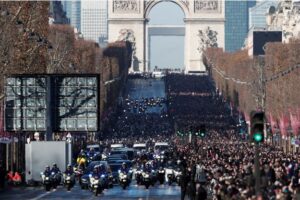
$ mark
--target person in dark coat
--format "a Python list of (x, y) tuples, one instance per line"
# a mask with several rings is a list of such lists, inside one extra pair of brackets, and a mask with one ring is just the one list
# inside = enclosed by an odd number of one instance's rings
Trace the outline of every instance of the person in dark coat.
[(203, 185), (204, 184), (200, 184), (200, 185), (197, 190), (197, 195), (196, 200), (206, 200), (207, 198), (207, 194), (206, 190)]
[(190, 177), (188, 172), (187, 171), (186, 167), (182, 167), (182, 174), (180, 182), (181, 192), (181, 200), (184, 200), (185, 198), (185, 196), (187, 192), (187, 187), (190, 180)]

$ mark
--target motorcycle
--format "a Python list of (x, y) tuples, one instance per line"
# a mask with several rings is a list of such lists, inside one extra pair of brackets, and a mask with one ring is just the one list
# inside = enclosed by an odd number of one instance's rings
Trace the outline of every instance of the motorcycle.
[(68, 191), (70, 191), (70, 189), (74, 186), (75, 182), (75, 179), (74, 174), (73, 174), (67, 173), (69, 174), (64, 174), (64, 184), (67, 188)]
[(167, 179), (168, 184), (171, 185), (173, 185), (171, 184), (176, 181), (175, 180), (174, 170), (170, 168), (166, 168), (165, 171)]
[(51, 177), (50, 175), (52, 185), (55, 190), (57, 187), (61, 182), (61, 176), (60, 172), (56, 173), (55, 172), (51, 172)]
[(182, 173), (179, 168), (176, 170), (174, 170), (174, 174), (176, 183), (179, 185), (180, 185), (180, 181), (181, 179)]
[(143, 179), (142, 172), (141, 170), (137, 170), (135, 173), (135, 178), (138, 185), (140, 185), (142, 182), (142, 177)]
[(158, 176), (157, 174), (158, 177), (158, 181), (161, 183), (159, 184), (163, 184), (165, 179), (165, 171), (161, 166), (158, 171)]
[(46, 191), (50, 191), (52, 183), (51, 182), (51, 178), (49, 174), (45, 174), (42, 172), (41, 171), (42, 182)]
[(128, 185), (129, 187), (129, 184), (128, 175), (124, 173), (120, 172), (119, 173), (119, 180), (121, 187), (125, 190)]
[(93, 192), (95, 196), (99, 196), (97, 195), (102, 193), (102, 188), (101, 184), (100, 177), (97, 175), (93, 177), (92, 176), (91, 174), (90, 176), (90, 188), (92, 192)]
[(149, 172), (143, 172), (142, 177), (143, 175), (143, 183), (145, 186), (147, 190), (151, 184), (151, 177)]

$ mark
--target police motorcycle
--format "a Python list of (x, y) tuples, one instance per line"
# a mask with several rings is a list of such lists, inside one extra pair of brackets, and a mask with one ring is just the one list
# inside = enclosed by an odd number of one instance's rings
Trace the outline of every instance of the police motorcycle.
[(96, 166), (93, 170), (93, 173), (89, 175), (89, 189), (93, 192), (95, 196), (98, 196), (98, 194), (101, 194), (104, 188), (103, 187), (101, 179), (105, 178), (103, 176), (102, 174), (100, 178), (100, 174), (99, 174)]
[(170, 185), (174, 184), (172, 183), (176, 181), (174, 172), (174, 168), (171, 161), (168, 161), (166, 166), (165, 169), (166, 182)]
[(73, 170), (72, 171), (72, 166), (70, 165), (68, 165), (66, 170), (64, 174), (63, 175), (63, 183), (65, 187), (66, 187), (69, 192), (70, 190), (75, 184), (75, 174)]
[(50, 167), (48, 166), (46, 166), (46, 168), (44, 172), (41, 172), (41, 174), (42, 182), (46, 191), (50, 191), (51, 187), (52, 187), (51, 172)]
[(62, 175), (56, 163), (54, 163), (52, 169), (51, 168), (51, 173), (50, 177), (52, 184), (52, 185), (55, 190), (60, 183), (61, 183)]
[(177, 165), (175, 169), (173, 170), (174, 172), (175, 180), (178, 185), (180, 185), (181, 175), (182, 177), (182, 172), (180, 167), (181, 163), (181, 160), (177, 160)]
[(145, 184), (146, 189), (148, 189), (150, 185), (154, 185), (155, 182), (153, 178), (154, 172), (154, 170), (152, 170), (149, 163), (146, 163), (146, 166), (144, 170), (143, 169), (142, 178), (142, 182), (144, 186)]
[(128, 187), (130, 183), (130, 176), (129, 171), (126, 166), (126, 163), (122, 163), (122, 166), (120, 170), (118, 171), (119, 175), (119, 182), (122, 188), (125, 189), (127, 188), (125, 187)]
[(137, 168), (135, 172), (135, 179), (138, 185), (142, 184), (143, 178), (142, 174), (143, 172), (143, 167), (144, 166), (141, 165), (137, 166)]
[(159, 168), (157, 172), (157, 178), (160, 184), (163, 184), (165, 180), (165, 171), (163, 167), (162, 166), (160, 167)]

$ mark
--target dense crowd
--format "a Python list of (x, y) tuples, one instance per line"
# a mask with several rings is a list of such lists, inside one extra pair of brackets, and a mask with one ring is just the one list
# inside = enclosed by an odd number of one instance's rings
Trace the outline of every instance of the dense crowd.
[[(284, 154), (281, 148), (264, 145), (260, 145), (259, 149), (260, 153), (260, 183), (259, 190), (255, 192), (255, 182), (254, 157), (255, 147), (248, 141), (244, 141), (236, 129), (237, 125), (232, 117), (232, 113), (222, 98), (215, 93), (215, 89), (210, 81), (208, 77), (173, 75), (166, 78), (170, 101), (169, 110), (174, 119), (177, 123), (179, 128), (188, 129), (199, 124), (205, 124), (208, 128), (206, 137), (201, 139), (194, 138), (195, 143), (190, 145), (180, 142), (180, 138), (176, 140), (176, 148), (175, 155), (184, 161), (185, 177), (183, 177), (181, 186), (183, 197), (185, 193), (192, 199), (258, 199), (300, 199), (300, 156), (294, 155)], [(197, 168), (201, 169), (199, 173), (203, 175), (201, 180), (196, 179), (197, 175)], [(187, 93), (190, 95), (182, 95)]]

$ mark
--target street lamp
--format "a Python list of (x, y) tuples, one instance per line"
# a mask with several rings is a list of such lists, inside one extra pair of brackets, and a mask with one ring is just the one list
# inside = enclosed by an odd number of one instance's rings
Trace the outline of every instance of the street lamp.
[(68, 164), (71, 165), (72, 163), (72, 137), (71, 133), (68, 133), (66, 137), (67, 144), (68, 148)]

